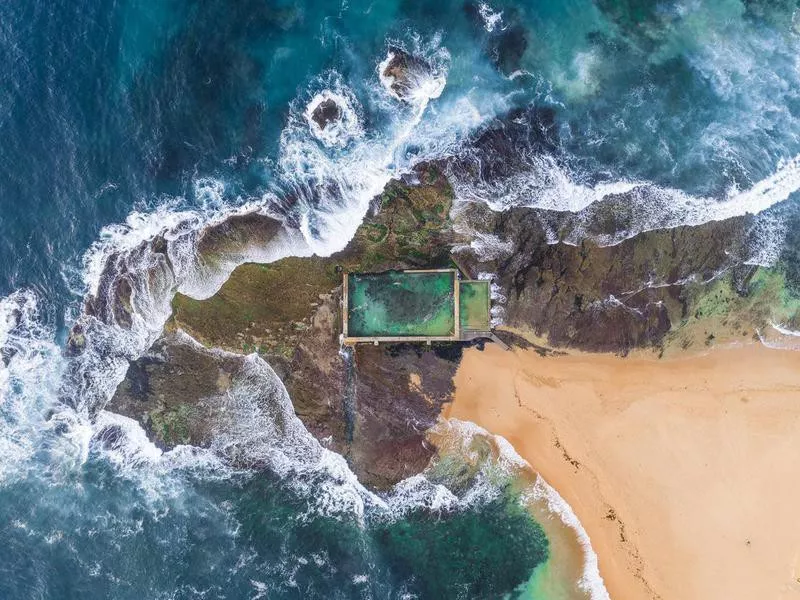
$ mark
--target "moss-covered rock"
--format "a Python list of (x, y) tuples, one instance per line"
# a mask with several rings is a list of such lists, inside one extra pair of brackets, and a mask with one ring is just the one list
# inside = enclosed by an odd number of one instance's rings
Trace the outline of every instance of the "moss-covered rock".
[(666, 337), (662, 345), (662, 353), (669, 354), (684, 350), (758, 339), (759, 332), (769, 328), (772, 323), (786, 324), (793, 327), (800, 315), (800, 297), (795, 295), (781, 268), (751, 267), (740, 280), (729, 273), (708, 282), (690, 282), (684, 289), (685, 312)]
[[(453, 194), (445, 178), (432, 168), (418, 171), (419, 184), (390, 183), (345, 250), (330, 257), (287, 258), (268, 264), (249, 263), (237, 267), (215, 296), (201, 301), (179, 294), (173, 299), (173, 315), (168, 325), (168, 332), (185, 331), (208, 348), (218, 348), (240, 354), (257, 353), (271, 365), (286, 387), (298, 417), (323, 444), (345, 456), (364, 483), (382, 489), (423, 469), (434, 451), (424, 443), (424, 433), (435, 421), (443, 404), (452, 396), (452, 380), (460, 354), (448, 348), (410, 346), (358, 346), (350, 358), (341, 352), (340, 341), (342, 270), (359, 271), (450, 266), (449, 249), (456, 238), (448, 220)], [(170, 332), (159, 346), (166, 358), (155, 365), (152, 356), (134, 363), (110, 407), (145, 422), (151, 435), (165, 448), (181, 443), (208, 444), (208, 432), (197, 425), (205, 418), (213, 420), (213, 412), (198, 410), (216, 393), (219, 367), (208, 363), (203, 351), (196, 349), (196, 363), (186, 356), (189, 346), (176, 347)], [(251, 226), (238, 222), (234, 228), (219, 227), (204, 248), (204, 255), (234, 252), (241, 233)]]
[(125, 380), (121, 383), (109, 405), (111, 410), (138, 420), (145, 428), (151, 440), (162, 449), (168, 449), (180, 444), (189, 444), (207, 448), (211, 443), (218, 420), (215, 416), (223, 405), (222, 398), (229, 388), (232, 377), (240, 370), (243, 357), (204, 351), (184, 336), (167, 334), (153, 346), (147, 355), (130, 364)]
[(688, 310), (689, 290), (705, 281), (712, 281), (722, 273), (740, 268), (746, 245), (746, 218), (736, 218), (695, 227), (682, 227), (643, 233), (612, 246), (601, 246), (587, 239), (578, 246), (561, 242), (549, 243), (548, 232), (544, 226), (545, 215), (534, 209), (517, 208), (498, 214), (481, 205), (473, 205), (459, 216), (471, 229), (490, 233), (504, 248), (502, 252), (485, 257), (479, 250), (469, 249), (459, 255), (472, 270), (492, 272), (506, 295), (505, 322), (512, 327), (529, 331), (546, 338), (551, 345), (576, 347), (584, 350), (622, 352), (641, 347), (659, 347), (667, 334), (684, 318)]

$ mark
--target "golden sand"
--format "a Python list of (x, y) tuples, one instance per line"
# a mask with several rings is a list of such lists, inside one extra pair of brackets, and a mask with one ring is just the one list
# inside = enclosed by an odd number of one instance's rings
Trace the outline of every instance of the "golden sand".
[(456, 377), (456, 397), (445, 416), (472, 421), (507, 440), (570, 504), (591, 538), (608, 591), (614, 599), (710, 600), (800, 598), (800, 352), (770, 350), (759, 345), (714, 350), (704, 355), (663, 360), (647, 357), (621, 358), (608, 355), (574, 354), (542, 357), (532, 350), (504, 351), (490, 344), (483, 351), (468, 349)]

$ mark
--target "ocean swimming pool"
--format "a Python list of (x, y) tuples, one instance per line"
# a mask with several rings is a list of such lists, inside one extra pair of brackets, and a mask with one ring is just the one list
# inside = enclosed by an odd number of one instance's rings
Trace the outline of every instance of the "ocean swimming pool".
[(391, 271), (383, 273), (350, 274), (346, 277), (347, 299), (345, 337), (358, 338), (426, 337), (445, 338), (454, 338), (458, 335), (456, 302), (457, 288), (457, 272), (453, 270), (437, 270), (433, 271)]
[(490, 290), (488, 281), (459, 281), (459, 315), (460, 327), (462, 331), (487, 331), (491, 328), (489, 314), (490, 308)]

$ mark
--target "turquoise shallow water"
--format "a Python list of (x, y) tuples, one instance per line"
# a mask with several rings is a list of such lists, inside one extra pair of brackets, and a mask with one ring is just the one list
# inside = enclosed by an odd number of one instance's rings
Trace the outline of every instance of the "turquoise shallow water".
[[(347, 242), (375, 192), (422, 160), (454, 157), (448, 172), (459, 200), (479, 200), (501, 209), (521, 204), (577, 212), (634, 182), (651, 184), (647, 193), (630, 200), (628, 228), (601, 240), (608, 243), (651, 226), (670, 227), (749, 212), (757, 213), (753, 262), (796, 261), (800, 139), (800, 20), (796, 1), (661, 2), (562, 0), (555, 2), (354, 2), (127, 0), (113, 2), (13, 0), (0, 5), (0, 357), (0, 547), (8, 549), (0, 563), (0, 598), (493, 597), (517, 589), (540, 566), (552, 548), (537, 523), (522, 513), (504, 478), (464, 482), (454, 475), (409, 482), (390, 496), (376, 496), (357, 486), (342, 460), (315, 450), (313, 464), (292, 449), (314, 445), (302, 432), (270, 440), (269, 476), (230, 472), (209, 452), (186, 448), (164, 455), (147, 443), (136, 424), (117, 419), (112, 440), (99, 438), (105, 401), (131, 359), (143, 353), (164, 322), (168, 296), (177, 286), (201, 295), (210, 284), (189, 267), (195, 231), (241, 206), (255, 204), (301, 231), (297, 251), (331, 252)], [(129, 281), (139, 282), (134, 330), (81, 315), (83, 295), (111, 288), (124, 271)], [(400, 46), (430, 66), (416, 81), (416, 95), (402, 103), (382, 86), (375, 70), (393, 46)], [(318, 137), (303, 112), (324, 93), (340, 99), (350, 119), (332, 139)], [(138, 245), (168, 226), (174, 279), (161, 286), (139, 276), (153, 257)], [(61, 345), (76, 318), (85, 324), (90, 350), (81, 359), (64, 356)], [(276, 401), (275, 422), (291, 422), (291, 410)], [(568, 581), (559, 593), (580, 597)], [(117, 267), (99, 275), (109, 257)]]
[(454, 303), (456, 282), (453, 272), (427, 272), (421, 273), (399, 272), (389, 272), (378, 274), (350, 274), (348, 280), (348, 336), (361, 337), (424, 336), (438, 336), (445, 337), (455, 335), (455, 312)]

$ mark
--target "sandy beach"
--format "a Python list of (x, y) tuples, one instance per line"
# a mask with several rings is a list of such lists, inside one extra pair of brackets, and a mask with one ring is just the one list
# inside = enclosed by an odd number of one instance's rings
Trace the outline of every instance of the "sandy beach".
[(445, 416), (474, 422), (493, 433), (502, 435), (570, 504), (590, 536), (607, 589), (613, 599), (711, 600), (800, 598), (800, 352), (771, 350), (759, 345), (710, 350), (707, 354), (659, 360), (649, 356), (621, 357), (575, 353), (543, 357), (532, 350), (505, 351), (489, 343), (484, 351), (468, 349), (457, 375), (455, 400)]

